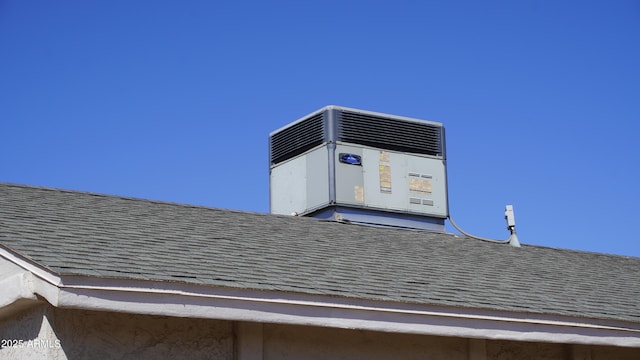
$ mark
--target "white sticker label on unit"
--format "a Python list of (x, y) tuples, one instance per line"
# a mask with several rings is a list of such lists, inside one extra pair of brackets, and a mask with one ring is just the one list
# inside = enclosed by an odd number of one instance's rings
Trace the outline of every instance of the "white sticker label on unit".
[(391, 172), (391, 167), (389, 163), (390, 159), (389, 157), (389, 153), (381, 150), (379, 158), (379, 171), (380, 193), (392, 193)]
[(361, 186), (356, 185), (355, 187), (354, 185), (354, 195), (355, 201), (360, 203), (364, 203), (364, 188)]
[(409, 177), (409, 191), (414, 192), (428, 194), (432, 192), (432, 182), (433, 181), (422, 178)]
[(380, 165), (379, 167), (380, 183), (380, 191), (384, 193), (390, 193), (392, 192), (391, 183), (391, 167), (388, 165)]

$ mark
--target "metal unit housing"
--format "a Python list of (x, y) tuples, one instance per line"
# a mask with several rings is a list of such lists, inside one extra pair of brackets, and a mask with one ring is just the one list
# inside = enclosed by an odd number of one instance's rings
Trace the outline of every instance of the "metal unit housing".
[(276, 214), (294, 214), (376, 225), (422, 229), (444, 232), (444, 219), (448, 216), (444, 127), (441, 123), (335, 106), (327, 106), (273, 132), (269, 136), (270, 182), (270, 211)]

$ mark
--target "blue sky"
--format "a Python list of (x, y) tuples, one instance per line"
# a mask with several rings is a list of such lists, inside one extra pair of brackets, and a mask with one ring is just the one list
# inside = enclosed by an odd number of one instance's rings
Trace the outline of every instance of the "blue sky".
[(233, 1), (0, 1), (0, 181), (145, 198), (268, 213), (268, 133), (323, 106), (332, 104), (436, 121), (446, 124), (450, 213), (465, 231), (481, 236), (507, 239), (503, 214), (505, 204), (513, 204), (521, 243), (636, 256), (640, 256), (640, 237), (635, 227), (640, 218), (639, 151), (636, 141), (640, 129), (640, 3), (634, 0), (596, 1)]

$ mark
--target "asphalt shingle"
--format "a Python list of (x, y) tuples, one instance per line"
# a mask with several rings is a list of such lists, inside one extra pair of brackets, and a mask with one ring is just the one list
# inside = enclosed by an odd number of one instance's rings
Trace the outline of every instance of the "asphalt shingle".
[(640, 322), (640, 258), (601, 254), (524, 245), (520, 248), (474, 241), (453, 235), (352, 225), (305, 218), (225, 210), (119, 197), (0, 183), (0, 245), (43, 266), (58, 274), (178, 282), (231, 287), (294, 292), (403, 302), (585, 317)]

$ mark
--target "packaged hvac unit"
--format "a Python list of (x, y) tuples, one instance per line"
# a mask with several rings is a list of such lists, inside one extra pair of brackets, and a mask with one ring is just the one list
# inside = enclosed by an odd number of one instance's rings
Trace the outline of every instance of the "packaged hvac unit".
[(444, 232), (444, 219), (448, 216), (444, 134), (444, 126), (440, 123), (334, 106), (327, 106), (271, 133), (269, 139), (270, 175), (270, 210), (276, 214), (295, 214), (377, 225), (423, 229)]

